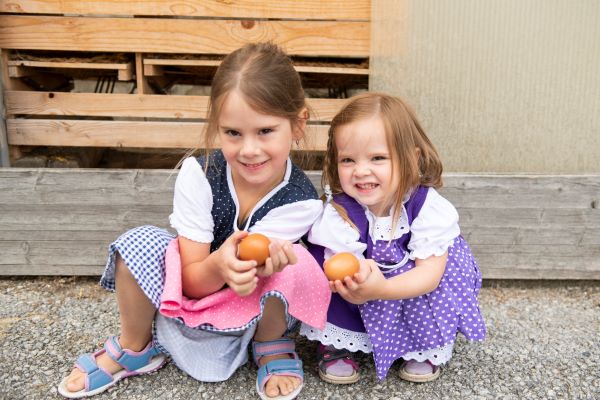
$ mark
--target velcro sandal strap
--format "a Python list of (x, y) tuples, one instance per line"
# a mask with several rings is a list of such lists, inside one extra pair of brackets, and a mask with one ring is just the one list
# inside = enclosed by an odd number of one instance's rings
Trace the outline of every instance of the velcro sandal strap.
[(120, 345), (116, 336), (111, 336), (105, 343), (104, 348), (109, 356), (110, 357), (128, 372), (134, 371), (147, 365), (153, 357), (154, 357), (160, 353), (155, 348), (150, 341), (145, 348), (139, 352), (137, 352), (127, 349), (122, 349), (121, 345)]
[(88, 353), (80, 356), (75, 364), (75, 366), (86, 374), (85, 387), (86, 392), (89, 391), (94, 390), (107, 384), (113, 381), (113, 376), (108, 373), (97, 365), (94, 355)]
[(319, 361), (328, 362), (343, 359), (347, 359), (352, 360), (352, 355), (348, 350), (344, 349), (336, 349), (330, 350), (328, 349), (318, 353)]
[(252, 346), (254, 362), (258, 364), (258, 360), (262, 357), (267, 355), (286, 354), (291, 354), (295, 358), (297, 358), (297, 354), (295, 352), (295, 343), (291, 339), (285, 338), (275, 340), (266, 342), (253, 342)]
[(270, 377), (274, 375), (283, 376), (291, 376), (299, 378), (303, 383), (304, 377), (302, 362), (300, 359), (280, 359), (271, 361), (259, 368), (257, 378), (258, 384), (262, 391), (264, 391), (264, 386)]

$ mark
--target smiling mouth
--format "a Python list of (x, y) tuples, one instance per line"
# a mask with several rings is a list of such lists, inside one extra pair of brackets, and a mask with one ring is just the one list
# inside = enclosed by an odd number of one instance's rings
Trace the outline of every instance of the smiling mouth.
[(241, 162), (242, 165), (249, 169), (256, 169), (261, 167), (262, 165), (266, 164), (267, 161), (262, 161), (264, 162), (256, 163), (245, 163)]
[(373, 183), (365, 183), (363, 184), (355, 184), (355, 186), (358, 190), (363, 191), (368, 191), (376, 188), (380, 185)]

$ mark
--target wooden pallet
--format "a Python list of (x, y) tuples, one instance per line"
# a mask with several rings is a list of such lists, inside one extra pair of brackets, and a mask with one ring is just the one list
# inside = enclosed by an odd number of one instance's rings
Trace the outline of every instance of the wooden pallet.
[[(172, 208), (172, 194), (176, 171), (169, 170), (36, 169), (4, 168), (0, 172), (0, 275), (98, 275), (102, 272), (109, 243), (129, 228), (146, 224), (168, 227), (168, 217)], [(600, 175), (580, 176), (446, 174), (442, 194), (455, 204), (459, 212), (462, 233), (471, 245), (486, 279), (600, 279)], [(315, 186), (319, 188), (320, 172), (308, 172)]]
[[(150, 1), (138, 2), (112, 1), (90, 2), (49, 0), (45, 1), (0, 1), (0, 40), (3, 93), (6, 106), (7, 141), (16, 157), (23, 146), (50, 146), (158, 148), (189, 148), (198, 146), (205, 117), (207, 96), (166, 95), (168, 86), (181, 79), (200, 79), (201, 83), (208, 85), (222, 57), (246, 43), (256, 41), (272, 41), (282, 46), (294, 60), (297, 69), (309, 87), (324, 86), (328, 94), (311, 100), (315, 123), (309, 127), (308, 150), (324, 150), (326, 123), (341, 105), (343, 98), (348, 88), (367, 88), (370, 45), (370, 0), (330, 1), (296, 0), (235, 1)], [(96, 93), (74, 93), (68, 82), (78, 76), (111, 77), (112, 81)], [(134, 93), (111, 93), (116, 81), (131, 81)], [(120, 61), (99, 62), (98, 57), (120, 56)]]

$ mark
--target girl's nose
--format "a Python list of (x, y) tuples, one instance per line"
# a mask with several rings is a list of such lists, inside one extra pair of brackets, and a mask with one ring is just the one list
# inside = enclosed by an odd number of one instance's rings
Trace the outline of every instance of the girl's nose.
[(240, 150), (241, 155), (246, 156), (251, 156), (257, 154), (260, 148), (259, 145), (258, 141), (253, 137), (251, 135), (247, 135), (243, 140), (242, 146)]
[(356, 176), (365, 176), (369, 174), (370, 174), (370, 169), (366, 163), (362, 163), (360, 162), (355, 165), (354, 174)]

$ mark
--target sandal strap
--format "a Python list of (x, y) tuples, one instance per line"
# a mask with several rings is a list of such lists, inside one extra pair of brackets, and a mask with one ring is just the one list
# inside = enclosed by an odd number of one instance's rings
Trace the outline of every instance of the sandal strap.
[(328, 362), (337, 360), (342, 359), (346, 359), (353, 360), (352, 354), (348, 350), (344, 349), (326, 349), (322, 351), (318, 351), (318, 362)]
[(113, 381), (113, 376), (103, 369), (98, 366), (95, 359), (95, 355), (87, 353), (87, 354), (80, 355), (74, 366), (86, 374), (85, 383), (85, 391), (87, 392), (103, 386)]
[(128, 372), (134, 371), (147, 365), (153, 357), (154, 357), (160, 353), (153, 345), (151, 340), (144, 349), (138, 352), (127, 349), (123, 349), (118, 341), (118, 336), (111, 336), (105, 341), (104, 348), (109, 357), (117, 363)]
[(291, 354), (296, 360), (298, 357), (295, 351), (295, 343), (291, 339), (287, 338), (282, 338), (276, 340), (265, 342), (260, 342), (252, 341), (252, 347), (253, 359), (257, 365), (260, 358), (267, 355), (286, 354)]
[(302, 384), (304, 380), (303, 364), (301, 360), (296, 358), (297, 359), (280, 359), (271, 361), (265, 364), (258, 369), (257, 380), (259, 389), (264, 392), (264, 387), (269, 379), (274, 375), (283, 376), (291, 376), (299, 378)]

